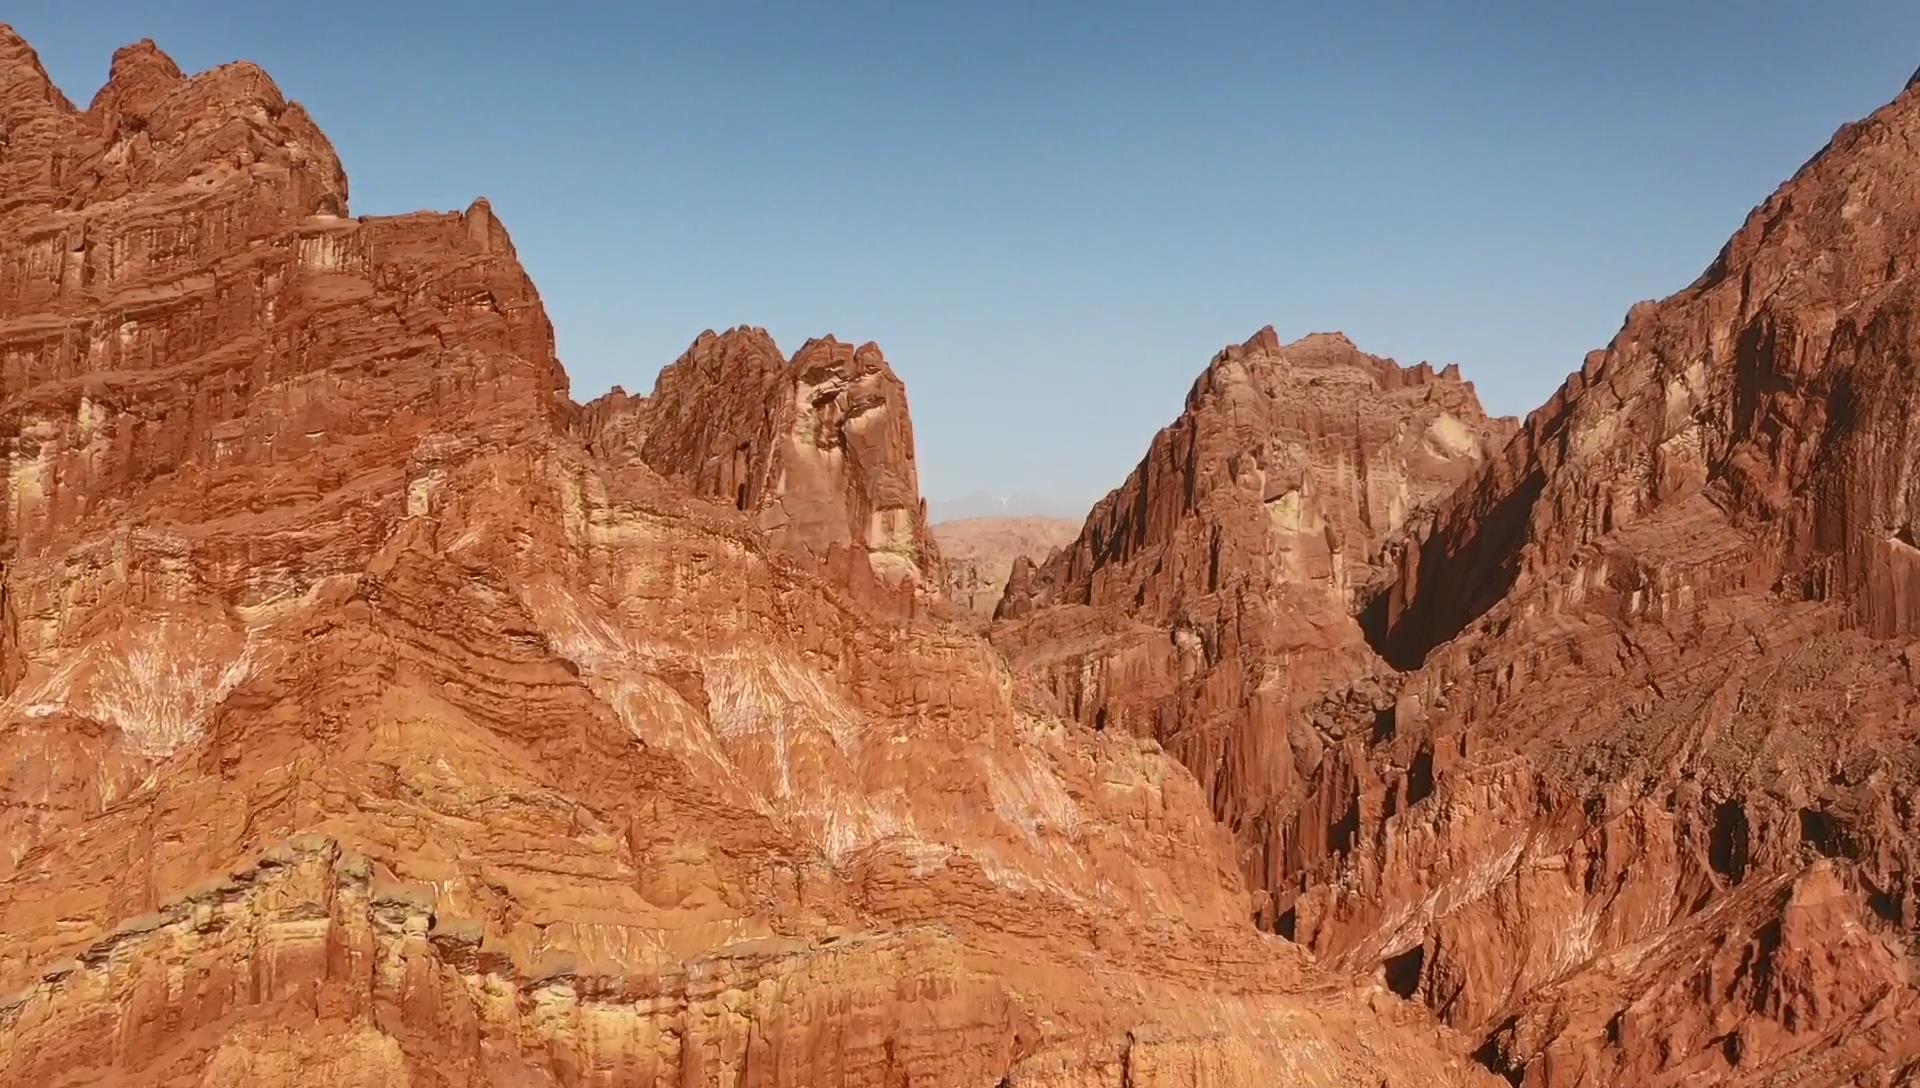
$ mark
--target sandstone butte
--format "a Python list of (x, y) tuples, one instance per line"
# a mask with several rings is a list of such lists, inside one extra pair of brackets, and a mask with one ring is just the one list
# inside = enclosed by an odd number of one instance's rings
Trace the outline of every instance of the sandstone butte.
[(1636, 305), (1617, 336), (1518, 427), (1487, 419), (1453, 376), (1391, 367), (1328, 335), (1281, 346), (1269, 331), (1216, 357), (1133, 474), (1091, 513), (1073, 545), (1013, 572), (991, 635), (1033, 698), (1084, 728), (1153, 738), (1191, 769), (1234, 842), (1261, 925), (1314, 952), (1319, 966), (1386, 985), (1471, 1040), (1476, 1061), (1515, 1085), (1920, 1085), (1920, 698), (1920, 75), (1891, 105), (1848, 127), (1757, 210), (1694, 283), (1666, 300)]
[(1883, 1085), (1920, 1083), (1913, 770), (1920, 625), (1913, 255), (1920, 249), (1920, 89), (1846, 131), (1761, 208), (1693, 287), (1632, 312), (1620, 335), (1523, 424), (1488, 418), (1456, 371), (1397, 367), (1329, 334), (1284, 344), (1269, 329), (1216, 357), (1135, 472), (1058, 551), (1021, 547), (986, 641), (925, 518), (904, 388), (876, 348), (816, 339), (788, 358), (758, 329), (703, 334), (648, 394), (573, 403), (538, 296), (484, 201), (458, 214), (349, 218), (345, 175), (321, 132), (254, 66), (187, 77), (149, 42), (123, 50), (87, 110), (64, 100), (20, 38), (0, 28), (0, 738), (0, 1085), (1103, 1085)]
[(572, 402), (539, 298), (485, 201), (460, 213), (350, 218), (346, 177), (322, 133), (257, 67), (239, 63), (189, 78), (149, 42), (118, 52), (106, 85), (83, 111), (61, 97), (24, 41), (0, 29), (0, 434), (7, 468), (0, 545), (0, 1077), (5, 1086), (930, 1085), (1091, 1086), (1498, 1084), (1425, 1008), (1316, 966), (1305, 949), (1253, 926), (1250, 893), (1194, 779), (1147, 738), (1083, 729), (1022, 700), (1010, 671), (940, 596), (940, 564), (920, 500), (904, 389), (876, 348), (820, 339), (787, 359), (757, 330), (702, 335), (647, 396)]

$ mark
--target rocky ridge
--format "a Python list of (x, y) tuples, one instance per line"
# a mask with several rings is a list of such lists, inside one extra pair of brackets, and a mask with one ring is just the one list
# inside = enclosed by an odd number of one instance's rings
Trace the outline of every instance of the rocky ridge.
[[(1476, 1059), (1514, 1084), (1895, 1085), (1920, 1077), (1916, 836), (1914, 563), (1915, 275), (1920, 206), (1920, 92), (1911, 83), (1894, 102), (1836, 138), (1756, 211), (1696, 283), (1666, 300), (1634, 307), (1617, 338), (1378, 557), (1377, 573), (1347, 602), (1356, 626), (1328, 607), (1326, 564), (1251, 580), (1256, 599), (1279, 602), (1317, 594), (1325, 617), (1267, 686), (1289, 694), (1266, 718), (1239, 692), (1108, 711), (1108, 722), (1166, 739), (1239, 829), (1250, 877), (1272, 895), (1261, 921), (1357, 976), (1374, 977), (1478, 1040)], [(1197, 677), (1240, 674), (1274, 659), (1191, 624), (1195, 559), (1212, 553), (1196, 544), (1181, 558), (1141, 548), (1142, 526), (1183, 526), (1197, 540), (1227, 539), (1187, 496), (1244, 471), (1243, 442), (1165, 458), (1158, 440), (1145, 467), (1091, 517), (1073, 556), (1014, 576), (994, 634), (1029, 683), (1068, 713), (1115, 707), (1117, 693), (1180, 691)], [(1122, 679), (1112, 629), (1125, 622), (1146, 652)], [(1086, 611), (1102, 595), (1121, 603), (1093, 622)], [(1170, 664), (1181, 641), (1194, 648), (1184, 674)], [(1174, 434), (1201, 427), (1193, 399)], [(1149, 574), (1115, 577), (1141, 554)], [(1164, 486), (1142, 485), (1164, 461)], [(1260, 570), (1242, 558), (1220, 571)]]
[(1394, 570), (1396, 550), (1441, 498), (1473, 475), (1512, 431), (1513, 421), (1489, 419), (1456, 368), (1410, 367), (1363, 353), (1341, 334), (1317, 334), (1283, 346), (1271, 328), (1217, 354), (1190, 392), (1184, 414), (1161, 433), (1125, 484), (1095, 506), (1076, 540), (1039, 566), (1017, 563), (998, 611), (993, 640), (1057, 711), (1091, 727), (1152, 737), (1194, 771), (1220, 819), (1237, 833), (1244, 868), (1263, 900), (1258, 915), (1272, 928), (1289, 908), (1289, 851), (1297, 837), (1332, 835), (1315, 814), (1295, 812), (1302, 786), (1346, 735), (1313, 710), (1326, 691), (1347, 685), (1364, 704), (1386, 698), (1367, 678), (1378, 666), (1356, 615)]
[[(918, 500), (904, 396), (876, 350), (817, 340), (787, 362), (749, 331), (702, 338), (648, 398), (572, 403), (538, 296), (484, 200), (462, 213), (350, 218), (345, 175), (324, 137), (258, 68), (239, 63), (189, 78), (149, 42), (122, 51), (89, 109), (63, 99), (22, 40), (0, 27), (0, 426), (6, 472), (0, 558), (0, 1085), (950, 1084), (1015, 1086), (1486, 1083), (1458, 1040), (1414, 1005), (1326, 975), (1295, 947), (1248, 926), (1249, 898), (1195, 783), (1150, 742), (1080, 729), (1027, 702), (991, 648), (934, 609), (938, 563)], [(729, 398), (702, 384), (724, 366)]]

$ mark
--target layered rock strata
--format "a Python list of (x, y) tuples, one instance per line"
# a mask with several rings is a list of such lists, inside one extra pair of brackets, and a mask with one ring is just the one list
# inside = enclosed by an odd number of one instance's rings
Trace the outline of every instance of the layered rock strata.
[(1194, 771), (1218, 816), (1236, 833), (1246, 872), (1262, 896), (1261, 920), (1274, 928), (1290, 905), (1297, 840), (1338, 834), (1299, 806), (1305, 786), (1346, 738), (1344, 728), (1316, 711), (1326, 690), (1350, 685), (1360, 702), (1392, 704), (1368, 677), (1380, 669), (1356, 615), (1393, 574), (1396, 550), (1435, 504), (1490, 459), (1514, 424), (1488, 418), (1456, 368), (1406, 367), (1361, 352), (1340, 334), (1317, 334), (1284, 346), (1271, 328), (1219, 353), (1194, 385), (1182, 416), (1161, 432), (1125, 484), (1095, 506), (1076, 540), (1041, 565), (1015, 564), (992, 637), (1050, 706), (1090, 727), (1152, 737)]
[[(1135, 527), (1182, 523), (1206, 479), (1236, 476), (1232, 444), (1169, 458), (1168, 487), (1129, 486), (1095, 511), (1074, 558), (1015, 575), (995, 635), (1041, 691), (1167, 741), (1210, 787), (1216, 812), (1282, 814), (1243, 842), (1272, 901), (1262, 920), (1342, 968), (1425, 1004), (1476, 1040), (1475, 1058), (1516, 1085), (1886, 1085), (1911, 1083), (1920, 1069), (1915, 808), (1920, 796), (1914, 691), (1920, 668), (1913, 612), (1916, 287), (1912, 256), (1920, 236), (1920, 93), (1912, 85), (1890, 105), (1840, 134), (1756, 211), (1696, 283), (1668, 299), (1634, 307), (1617, 337), (1380, 559), (1385, 571), (1349, 600), (1366, 645), (1334, 616), (1268, 675), (1299, 677), (1301, 659), (1339, 662), (1260, 719), (1260, 687), (1114, 713), (1116, 692), (1167, 691), (1277, 655), (1219, 650), (1198, 625), (1186, 674), (1172, 667), (1163, 601), (1190, 601), (1195, 561), (1141, 548)], [(1074, 613), (1104, 593), (1150, 652), (1124, 660)], [(1254, 580), (1261, 599), (1299, 601), (1299, 577)], [(1242, 547), (1206, 578), (1261, 571)], [(1284, 767), (1250, 782), (1243, 767)]]
[[(62, 99), (23, 41), (0, 27), (0, 425), (6, 472), (0, 555), (0, 1085), (1146, 1085), (1487, 1083), (1454, 1038), (1414, 1005), (1321, 973), (1296, 948), (1248, 927), (1249, 900), (1194, 782), (1149, 742), (1079, 729), (1027, 703), (989, 645), (913, 602), (937, 571), (914, 484), (904, 398), (876, 352), (821, 340), (748, 382), (749, 334), (702, 339), (645, 404), (573, 405), (540, 301), (492, 210), (352, 219), (339, 162), (307, 116), (249, 64), (187, 77), (150, 43), (123, 50), (88, 110)], [(735, 351), (720, 395), (699, 386), (700, 353)]]

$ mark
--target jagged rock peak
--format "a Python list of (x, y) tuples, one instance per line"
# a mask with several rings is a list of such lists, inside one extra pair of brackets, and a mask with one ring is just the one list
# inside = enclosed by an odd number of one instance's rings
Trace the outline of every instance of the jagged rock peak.
[(8, 121), (23, 105), (43, 108), (51, 106), (62, 112), (72, 112), (75, 108), (53, 84), (34, 48), (8, 24), (0, 22), (0, 121)]
[(1366, 386), (1380, 392), (1413, 389), (1426, 390), (1422, 395), (1441, 401), (1456, 416), (1477, 421), (1488, 418), (1472, 383), (1464, 380), (1456, 363), (1437, 371), (1425, 361), (1406, 367), (1391, 359), (1366, 353), (1342, 332), (1315, 332), (1283, 345), (1272, 327), (1267, 325), (1240, 344), (1227, 346), (1216, 353), (1190, 389), (1185, 408), (1188, 413), (1199, 411), (1208, 398), (1228, 394), (1235, 389), (1259, 389), (1262, 396), (1272, 396), (1283, 386), (1294, 388), (1293, 395), (1329, 408), (1358, 394), (1351, 386)]
[(664, 389), (689, 380), (705, 383), (719, 381), (757, 381), (770, 373), (777, 373), (786, 367), (786, 359), (771, 335), (763, 328), (739, 324), (718, 334), (711, 329), (703, 330), (675, 362), (662, 369), (656, 380), (655, 396)]
[(144, 125), (158, 106), (189, 81), (179, 66), (149, 38), (115, 51), (107, 81), (97, 92), (89, 107), (89, 113), (100, 116), (115, 126)]
[(1410, 369), (1362, 352), (1342, 333), (1319, 333), (1283, 345), (1271, 326), (1215, 355), (1190, 392), (1183, 412), (1156, 436), (1135, 471), (1091, 511), (1077, 538), (1041, 562), (1012, 565), (992, 632), (1021, 678), (1047, 694), (1058, 710), (1093, 728), (1151, 734), (1195, 772), (1223, 822), (1238, 830), (1248, 881), (1267, 898), (1264, 917), (1277, 926), (1293, 890), (1270, 862), (1293, 848), (1283, 823), (1266, 817), (1286, 805), (1324, 754), (1303, 696), (1318, 686), (1356, 682), (1378, 667), (1356, 615), (1393, 571), (1392, 548), (1438, 502), (1475, 473), (1510, 438), (1513, 421), (1489, 419), (1455, 367), (1438, 376), (1425, 363)]
[(143, 40), (119, 49), (113, 54), (107, 83), (97, 93), (89, 109), (98, 111), (104, 107), (130, 113), (144, 110), (185, 82), (186, 77), (176, 62), (150, 39)]
[[(19, 206), (87, 203), (156, 189), (164, 183), (192, 185), (196, 200), (229, 184), (275, 189), (288, 215), (346, 214), (346, 176), (330, 143), (299, 105), (288, 101), (271, 78), (256, 65), (238, 61), (189, 77), (150, 40), (117, 51), (108, 78), (83, 114), (53, 87), (33, 50), (11, 29), (0, 35), (0, 127), (5, 130), (7, 156), (0, 163), (0, 213)], [(258, 186), (262, 173), (287, 180), (271, 186)]]
[(1348, 368), (1364, 372), (1394, 388), (1437, 380), (1464, 385), (1471, 390), (1471, 383), (1463, 381), (1458, 364), (1448, 364), (1438, 371), (1425, 361), (1405, 367), (1391, 359), (1364, 352), (1342, 331), (1311, 332), (1287, 343), (1281, 343), (1273, 326), (1263, 327), (1242, 343), (1223, 348), (1213, 359), (1215, 365), (1252, 359), (1275, 359), (1295, 368)]
[(150, 41), (123, 48), (88, 114), (46, 94), (38, 60), (10, 29), (0, 39), (5, 149), (0, 155), (0, 239), (13, 249), (13, 271), (0, 277), (0, 320), (8, 325), (0, 387), (0, 443), (12, 483), (0, 528), (0, 553), (17, 560), (56, 546), (88, 511), (149, 496), (144, 483), (165, 476), (191, 488), (199, 509), (238, 503), (256, 468), (296, 464), (323, 449), (340, 462), (375, 455), (415, 427), (453, 419), (495, 400), (552, 408), (564, 387), (547, 320), (504, 232), (481, 201), (462, 214), (345, 219), (345, 173), (324, 135), (255, 65), (233, 63), (190, 78)]
[[(1599, 570), (1659, 572), (1663, 592), (1579, 597), (1586, 608), (1603, 602), (1636, 613), (1754, 584), (1777, 584), (1810, 598), (1851, 597), (1870, 630), (1920, 633), (1920, 569), (1906, 543), (1920, 527), (1920, 504), (1907, 484), (1910, 442), (1904, 438), (1920, 389), (1902, 361), (1914, 353), (1910, 314), (1920, 287), (1912, 254), (1920, 240), (1920, 154), (1920, 96), (1910, 88), (1869, 117), (1848, 125), (1750, 214), (1699, 278), (1667, 299), (1636, 303), (1605, 351), (1590, 354), (1545, 405), (1530, 414), (1518, 440), (1488, 473), (1441, 509), (1433, 532), (1407, 559), (1388, 609), (1390, 655), (1411, 664), (1510, 597)], [(1679, 554), (1652, 554), (1645, 543), (1678, 535), (1699, 537)]]
[(918, 486), (915, 450), (904, 385), (873, 342), (855, 345), (829, 335), (810, 339), (788, 359), (765, 329), (742, 325), (719, 334), (707, 329), (656, 380), (652, 395), (643, 400), (611, 393), (583, 407), (579, 419), (590, 443), (609, 458), (640, 462), (702, 495), (750, 513), (776, 549), (832, 568), (856, 582), (872, 582), (937, 595), (939, 558)]
[(796, 371), (804, 374), (852, 366), (859, 372), (873, 371), (884, 372), (891, 377), (893, 372), (882, 351), (876, 343), (869, 341), (856, 345), (850, 342), (840, 340), (831, 333), (821, 337), (809, 339), (794, 355), (792, 364)]

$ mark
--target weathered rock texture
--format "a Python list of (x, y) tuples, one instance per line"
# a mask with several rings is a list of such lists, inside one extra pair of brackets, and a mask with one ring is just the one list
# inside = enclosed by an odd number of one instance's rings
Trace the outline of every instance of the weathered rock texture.
[(238, 64), (188, 79), (149, 43), (123, 51), (89, 110), (60, 98), (23, 42), (0, 27), (0, 435), (6, 461), (0, 563), (0, 1085), (886, 1085), (1149, 1086), (1484, 1083), (1461, 1043), (1416, 1005), (1326, 976), (1295, 947), (1248, 926), (1251, 903), (1195, 782), (1149, 742), (1078, 728), (1027, 704), (989, 645), (926, 610), (896, 607), (901, 581), (935, 585), (900, 388), (874, 350), (818, 340), (786, 363), (755, 333), (702, 338), (648, 400), (572, 405), (537, 295), (484, 202), (461, 214), (347, 219), (345, 178), (325, 139), (258, 69)]
[(593, 450), (616, 464), (636, 459), (693, 491), (751, 513), (774, 547), (828, 565), (861, 564), (885, 586), (938, 593), (941, 563), (920, 495), (912, 429), (904, 386), (873, 343), (855, 347), (829, 337), (810, 341), (786, 361), (764, 329), (742, 327), (718, 335), (705, 331), (679, 360), (661, 372), (652, 396), (636, 400), (619, 389), (585, 406), (586, 428)]
[(1349, 737), (1317, 707), (1330, 688), (1353, 684), (1353, 698), (1369, 705), (1391, 699), (1364, 678), (1378, 667), (1355, 613), (1390, 578), (1396, 547), (1436, 502), (1473, 474), (1512, 430), (1512, 421), (1489, 419), (1455, 368), (1406, 367), (1360, 352), (1342, 335), (1321, 333), (1284, 346), (1269, 328), (1217, 355), (1189, 393), (1185, 413), (1161, 433), (1127, 482), (1095, 507), (1076, 540), (1039, 567), (1016, 564), (993, 637), (1060, 712), (1092, 727), (1152, 736), (1194, 771), (1219, 817), (1238, 833), (1245, 868), (1267, 901), (1259, 914), (1272, 927), (1289, 902), (1290, 857), (1298, 838), (1339, 835), (1313, 811), (1298, 811), (1304, 785)]
[[(1920, 378), (1920, 87), (1850, 127), (1754, 213), (1699, 280), (1672, 298), (1635, 307), (1618, 335), (1383, 561), (1396, 570), (1352, 599), (1379, 659), (1348, 654), (1315, 696), (1302, 684), (1288, 689), (1311, 713), (1232, 717), (1239, 692), (1109, 717), (1164, 738), (1211, 786), (1216, 808), (1231, 819), (1257, 804), (1290, 815), (1252, 870), (1275, 897), (1268, 920), (1334, 966), (1372, 975), (1480, 1040), (1474, 1056), (1513, 1083), (1543, 1088), (1579, 1085), (1892, 1085), (1920, 1081), (1920, 838), (1913, 829), (1920, 800), (1920, 646), (1914, 602), (1920, 561)], [(1154, 630), (1194, 581), (1194, 560), (1154, 554), (1144, 576), (1108, 557), (1141, 554), (1134, 525), (1177, 525), (1193, 516), (1188, 482), (1239, 475), (1243, 462), (1219, 447), (1173, 463), (1170, 488), (1129, 487), (1094, 512), (1075, 557), (1013, 579), (997, 635), (1029, 676), (1069, 706), (1117, 706), (1116, 692), (1177, 688), (1150, 654), (1122, 681), (1112, 652), (1075, 641), (1072, 610), (1104, 595)], [(1189, 676), (1242, 670), (1196, 627)], [(1323, 562), (1264, 594), (1292, 599), (1329, 579)], [(1264, 746), (1289, 773), (1239, 780)], [(1241, 558), (1205, 575), (1208, 583), (1260, 567)], [(1207, 747), (1181, 744), (1196, 731), (1230, 738)], [(1304, 637), (1298, 658), (1330, 659)]]
[(1056, 549), (1075, 539), (1080, 524), (1061, 518), (1033, 517), (974, 517), (939, 523), (932, 527), (944, 567), (944, 588), (949, 600), (982, 620), (990, 619), (1000, 600), (1016, 559), (1042, 562)]

